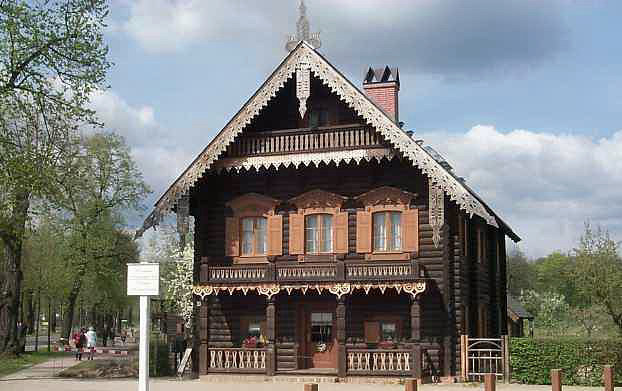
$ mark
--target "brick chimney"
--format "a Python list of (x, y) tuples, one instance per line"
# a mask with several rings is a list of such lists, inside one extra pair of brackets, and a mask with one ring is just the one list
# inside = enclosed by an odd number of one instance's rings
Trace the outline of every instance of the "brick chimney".
[(385, 111), (388, 115), (395, 123), (399, 123), (399, 101), (398, 96), (400, 87), (399, 74), (398, 68), (391, 68), (387, 66), (383, 68), (369, 68), (363, 80), (363, 88), (368, 97), (378, 106)]

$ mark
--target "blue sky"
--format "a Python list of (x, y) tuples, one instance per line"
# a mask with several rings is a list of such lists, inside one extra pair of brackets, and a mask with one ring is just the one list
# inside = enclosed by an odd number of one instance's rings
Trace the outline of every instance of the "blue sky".
[[(521, 245), (531, 256), (539, 256), (557, 249), (566, 251), (575, 245), (586, 219), (609, 228), (614, 237), (620, 238), (622, 207), (617, 205), (622, 197), (622, 51), (621, 2), (603, 1), (398, 0), (306, 0), (312, 31), (320, 30), (323, 43), (320, 52), (354, 82), (359, 84), (366, 66), (392, 65), (401, 68), (400, 118), (423, 139), (438, 150), (524, 239)], [(107, 37), (114, 66), (109, 76), (110, 89), (94, 97), (93, 104), (109, 128), (123, 134), (132, 146), (137, 161), (154, 192), (150, 205), (233, 115), (286, 54), (284, 47), (286, 36), (294, 31), (297, 14), (297, 1), (273, 1), (113, 0)]]

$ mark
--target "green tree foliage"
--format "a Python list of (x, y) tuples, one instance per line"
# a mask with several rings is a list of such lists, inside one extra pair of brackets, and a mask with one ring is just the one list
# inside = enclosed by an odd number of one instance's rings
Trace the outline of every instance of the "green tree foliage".
[[(110, 262), (118, 266), (121, 261), (135, 258), (136, 250), (128, 235), (118, 234), (124, 225), (123, 214), (130, 210), (141, 209), (141, 201), (150, 191), (130, 154), (129, 149), (122, 137), (109, 133), (97, 133), (83, 139), (78, 154), (66, 163), (65, 174), (59, 178), (58, 185), (60, 190), (54, 200), (54, 206), (60, 209), (64, 217), (63, 222), (68, 233), (69, 250), (67, 267), (72, 272), (72, 281), (67, 300), (65, 319), (69, 320), (73, 319), (76, 302), (84, 284), (86, 278), (96, 278), (98, 285), (115, 278)], [(63, 335), (68, 336), (71, 330), (71, 321), (63, 325)]]
[(534, 287), (535, 272), (532, 265), (518, 246), (513, 246), (510, 250), (507, 257), (507, 273), (508, 293), (516, 297), (519, 297), (523, 291), (533, 289)]
[(18, 354), (17, 318), (22, 286), (22, 250), (31, 201), (35, 198), (44, 197), (53, 192), (59, 168), (58, 163), (72, 150), (66, 146), (72, 143), (79, 126), (98, 124), (93, 111), (87, 108), (89, 96), (93, 90), (104, 87), (106, 73), (110, 65), (106, 58), (108, 49), (103, 40), (104, 20), (108, 13), (106, 0), (27, 1), (1, 0), (0, 5), (0, 238), (4, 247), (6, 267), (1, 268), (3, 274), (0, 279), (0, 310), (8, 315), (8, 330), (0, 345), (0, 350), (10, 350)]
[(547, 292), (539, 293), (533, 290), (526, 290), (520, 297), (520, 301), (525, 305), (526, 309), (532, 313), (535, 317), (535, 321), (537, 326), (544, 330), (547, 335), (557, 335), (561, 333), (563, 325), (569, 311), (569, 307), (563, 295), (553, 292)]
[(590, 225), (586, 224), (584, 233), (580, 240), (579, 247), (575, 249), (576, 265), (573, 276), (579, 292), (590, 304), (596, 304), (602, 306), (617, 328), (622, 335), (622, 260), (618, 253), (618, 244), (610, 236), (608, 231), (598, 226), (595, 231)]
[(533, 264), (534, 273), (536, 277), (534, 287), (538, 292), (553, 292), (563, 296), (570, 306), (576, 306), (582, 303), (582, 298), (577, 291), (573, 277), (575, 262), (574, 258), (557, 251), (545, 257), (536, 260)]

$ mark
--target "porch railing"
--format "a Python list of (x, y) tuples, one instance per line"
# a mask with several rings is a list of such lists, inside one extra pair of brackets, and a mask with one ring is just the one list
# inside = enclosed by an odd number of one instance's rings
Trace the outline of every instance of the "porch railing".
[(351, 149), (363, 147), (383, 147), (381, 137), (371, 127), (357, 124), (314, 128), (307, 128), (247, 133), (243, 134), (235, 143), (230, 146), (227, 153), (227, 157), (236, 157), (281, 154), (299, 153), (319, 151)]
[(411, 374), (412, 360), (412, 350), (391, 349), (389, 350), (365, 349), (348, 349), (346, 356), (347, 371), (349, 374), (366, 375), (385, 375), (389, 374), (396, 375), (407, 375)]
[(265, 372), (266, 368), (266, 360), (267, 350), (262, 348), (209, 348), (209, 371), (235, 372), (237, 371), (244, 372)]

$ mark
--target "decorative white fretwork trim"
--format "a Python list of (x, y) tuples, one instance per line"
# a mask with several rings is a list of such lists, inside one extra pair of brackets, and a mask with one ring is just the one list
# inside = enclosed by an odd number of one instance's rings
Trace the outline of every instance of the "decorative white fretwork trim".
[(440, 247), (441, 232), (444, 222), (444, 192), (437, 185), (430, 181), (429, 184), (429, 222), (433, 231), (433, 241), (436, 248)]
[[(303, 41), (287, 56), (275, 71), (255, 94), (203, 151), (157, 202), (155, 208), (145, 221), (142, 228), (136, 235), (141, 235), (145, 230), (159, 223), (164, 215), (176, 205), (180, 197), (188, 192), (201, 176), (209, 170), (218, 158), (243, 130), (260, 112), (292, 76), (300, 64), (308, 64), (312, 73), (321, 80), (351, 108), (386, 139), (394, 149), (400, 152), (425, 174), (428, 178), (448, 195), (451, 200), (456, 202), (460, 208), (470, 215), (477, 214), (491, 225), (498, 227), (495, 217), (490, 214), (479, 200), (473, 195), (451, 174), (437, 162), (419, 145), (401, 129), (380, 109), (368, 98), (342, 75), (326, 60), (308, 44)], [(293, 159), (295, 154), (288, 157)]]
[(300, 290), (303, 295), (306, 295), (307, 291), (314, 290), (320, 294), (325, 290), (335, 295), (339, 298), (356, 290), (362, 290), (368, 295), (371, 289), (379, 289), (383, 295), (387, 289), (395, 289), (399, 295), (402, 291), (408, 293), (415, 299), (426, 290), (426, 281), (417, 281), (410, 283), (386, 283), (364, 284), (338, 283), (304, 284), (281, 284), (277, 283), (267, 284), (247, 284), (235, 286), (227, 285), (197, 285), (193, 286), (193, 294), (204, 300), (206, 296), (217, 295), (221, 292), (227, 292), (232, 295), (235, 291), (240, 291), (245, 295), (250, 291), (254, 291), (269, 298), (284, 290), (289, 295), (295, 290)]
[(229, 171), (234, 170), (239, 171), (245, 168), (245, 170), (275, 167), (276, 168), (293, 166), (297, 169), (300, 165), (307, 166), (313, 163), (316, 167), (321, 163), (329, 164), (332, 163), (340, 164), (342, 162), (349, 163), (353, 161), (359, 164), (362, 160), (369, 161), (373, 160), (380, 161), (383, 159), (391, 160), (395, 157), (395, 153), (388, 149), (384, 148), (375, 149), (340, 151), (313, 153), (306, 153), (287, 155), (257, 156), (250, 157), (228, 158), (221, 159), (214, 164), (214, 169), (219, 171), (224, 170)]

